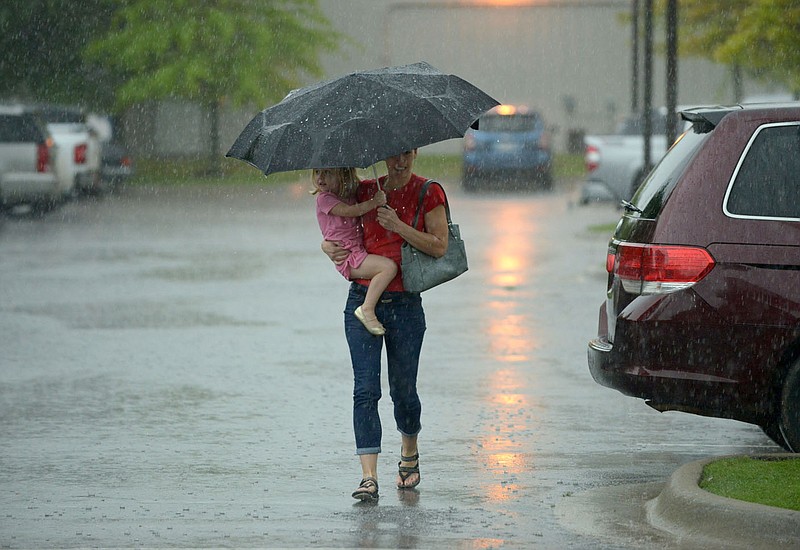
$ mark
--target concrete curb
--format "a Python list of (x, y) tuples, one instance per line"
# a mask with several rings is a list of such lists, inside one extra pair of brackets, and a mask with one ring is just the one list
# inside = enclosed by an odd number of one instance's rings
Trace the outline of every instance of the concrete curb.
[[(696, 546), (722, 546), (728, 548), (800, 548), (800, 512), (721, 497), (701, 489), (699, 485), (704, 465), (727, 457), (715, 457), (686, 464), (674, 472), (659, 496), (646, 503), (647, 518), (650, 524), (677, 537), (679, 542)], [(761, 455), (774, 458), (784, 456), (797, 459), (797, 455), (789, 454)]]

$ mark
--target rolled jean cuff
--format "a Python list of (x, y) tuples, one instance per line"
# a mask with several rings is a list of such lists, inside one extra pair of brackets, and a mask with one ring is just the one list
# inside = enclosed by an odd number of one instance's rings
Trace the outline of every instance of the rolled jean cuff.
[(420, 428), (414, 433), (406, 433), (402, 431), (402, 430), (398, 428), (397, 431), (403, 436), (410, 437), (414, 437), (418, 435), (421, 431), (422, 427), (420, 425)]
[(379, 447), (372, 447), (370, 448), (357, 448), (356, 451), (356, 455), (360, 455), (377, 454), (381, 453), (381, 448)]

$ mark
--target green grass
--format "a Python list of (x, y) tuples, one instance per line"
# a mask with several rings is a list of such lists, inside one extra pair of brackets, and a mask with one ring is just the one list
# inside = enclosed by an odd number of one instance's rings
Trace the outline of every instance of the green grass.
[(136, 173), (131, 183), (135, 184), (140, 183), (163, 185), (220, 184), (263, 184), (267, 182), (280, 182), (295, 181), (299, 178), (305, 177), (302, 172), (291, 172), (271, 175), (268, 179), (257, 169), (241, 161), (223, 157), (219, 162), (220, 173), (215, 174), (207, 159), (199, 158), (141, 158), (136, 161)]
[(699, 486), (709, 492), (730, 498), (777, 507), (800, 511), (800, 458), (772, 459), (767, 458), (733, 457), (712, 462), (705, 466)]
[(554, 158), (554, 174), (556, 178), (572, 179), (581, 178), (585, 175), (586, 171), (583, 154), (568, 154), (556, 154)]
[(612, 223), (592, 225), (588, 227), (588, 231), (594, 233), (605, 233), (612, 234), (616, 227), (618, 222), (610, 222)]
[[(197, 158), (174, 159), (142, 158), (136, 161), (136, 175), (131, 183), (141, 183), (166, 185), (217, 184), (262, 184), (292, 182), (309, 178), (309, 171), (299, 171), (273, 174), (265, 178), (259, 170), (241, 161), (225, 158), (220, 159), (220, 173), (215, 175), (207, 159)], [(440, 179), (445, 182), (460, 181), (462, 168), (462, 154), (425, 154), (419, 156), (415, 162), (415, 172)], [(581, 177), (584, 172), (582, 155), (557, 154), (554, 159), (554, 176), (558, 179)], [(372, 168), (359, 171), (362, 178), (373, 178)], [(379, 175), (386, 173), (383, 163), (378, 163), (377, 170)]]

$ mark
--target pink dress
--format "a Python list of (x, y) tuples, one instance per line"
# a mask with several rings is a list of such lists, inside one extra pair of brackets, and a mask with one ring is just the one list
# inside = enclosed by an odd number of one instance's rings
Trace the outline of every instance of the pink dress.
[(338, 242), (341, 246), (351, 252), (347, 259), (341, 264), (336, 265), (336, 269), (349, 281), (351, 269), (357, 268), (362, 264), (368, 253), (364, 247), (363, 232), (360, 217), (341, 217), (329, 213), (338, 204), (345, 202), (336, 195), (329, 192), (322, 192), (317, 195), (316, 210), (317, 219), (323, 236), (325, 240)]

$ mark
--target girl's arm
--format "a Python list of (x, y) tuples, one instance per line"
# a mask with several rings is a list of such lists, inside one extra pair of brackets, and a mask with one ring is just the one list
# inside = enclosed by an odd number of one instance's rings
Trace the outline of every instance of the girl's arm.
[(384, 191), (378, 190), (370, 200), (351, 205), (341, 202), (335, 206), (330, 210), (330, 214), (343, 217), (359, 217), (376, 208), (386, 204), (386, 196)]

